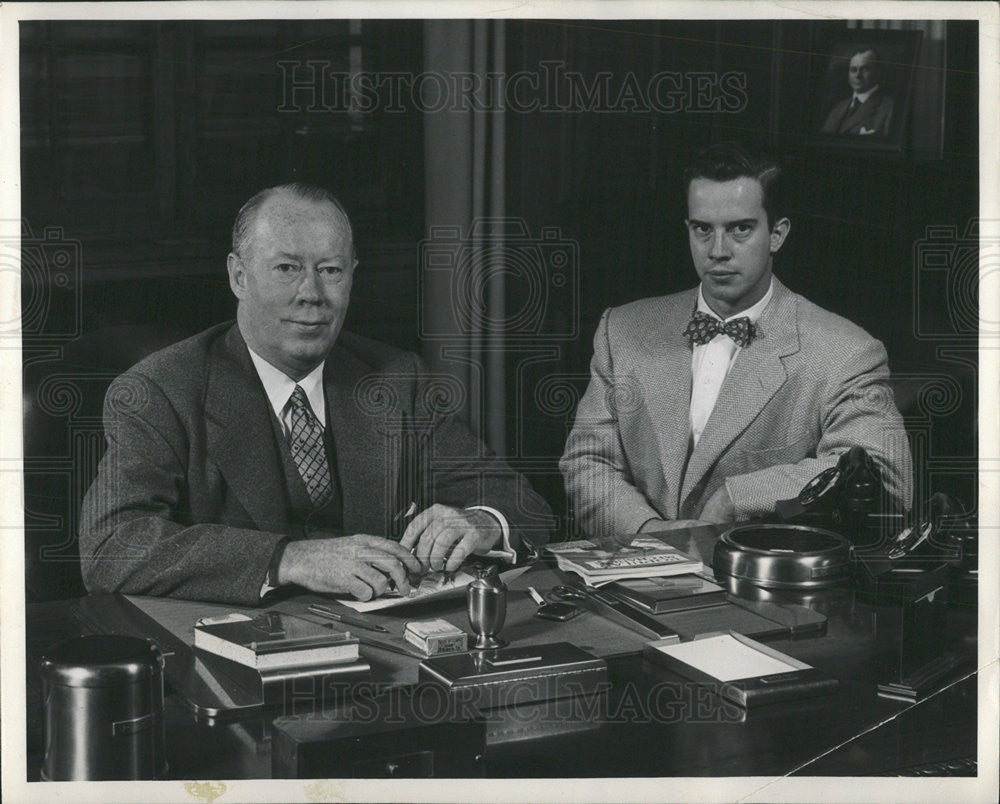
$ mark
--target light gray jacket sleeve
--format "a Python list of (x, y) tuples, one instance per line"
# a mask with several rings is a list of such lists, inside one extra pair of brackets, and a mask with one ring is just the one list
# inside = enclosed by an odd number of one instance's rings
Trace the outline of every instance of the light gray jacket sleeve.
[(605, 311), (596, 330), (589, 384), (578, 406), (574, 425), (569, 435), (560, 466), (572, 512), (579, 527), (588, 535), (611, 535), (617, 533), (635, 533), (650, 518), (664, 518), (635, 486), (619, 432), (617, 408), (631, 393), (616, 384), (608, 340), (607, 321), (610, 311)]

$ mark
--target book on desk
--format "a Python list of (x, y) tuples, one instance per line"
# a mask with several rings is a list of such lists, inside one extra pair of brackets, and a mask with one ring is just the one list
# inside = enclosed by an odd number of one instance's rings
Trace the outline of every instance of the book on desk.
[(326, 625), (279, 612), (267, 612), (257, 617), (236, 613), (200, 619), (194, 627), (194, 647), (229, 660), (260, 670), (266, 670), (320, 664), (337, 664), (355, 661), (359, 658), (359, 640), (349, 632), (334, 630)]
[(210, 671), (224, 676), (258, 697), (264, 706), (282, 704), (291, 692), (321, 694), (368, 677), (371, 670), (370, 664), (360, 658), (358, 637), (294, 615), (278, 612), (267, 612), (257, 617), (236, 613), (199, 620), (194, 629), (194, 646), (202, 661)]
[(625, 602), (643, 611), (653, 614), (661, 614), (678, 611), (684, 611), (718, 605), (726, 602), (726, 589), (696, 574), (685, 574), (671, 577), (625, 579), (608, 584), (603, 589)]

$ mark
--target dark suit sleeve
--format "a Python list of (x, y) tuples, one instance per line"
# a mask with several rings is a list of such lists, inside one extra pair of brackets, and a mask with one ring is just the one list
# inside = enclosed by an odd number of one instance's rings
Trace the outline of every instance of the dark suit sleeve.
[(85, 497), (81, 513), (80, 546), (83, 578), (89, 591), (168, 596), (250, 605), (257, 603), (271, 556), (283, 535), (224, 525), (188, 521), (190, 441), (185, 423), (155, 381), (132, 372), (117, 379), (109, 388), (104, 407), (104, 425), (107, 447), (98, 475)]
[(836, 133), (837, 126), (844, 113), (849, 102), (848, 100), (841, 100), (835, 104), (827, 116), (825, 121), (821, 127), (821, 133), (830, 134)]
[(891, 129), (894, 110), (894, 102), (893, 98), (889, 96), (885, 96), (882, 101), (879, 112), (877, 130), (880, 137), (887, 137)]
[(511, 528), (511, 546), (521, 551), (528, 546), (539, 548), (547, 542), (555, 522), (550, 507), (530, 486), (526, 480), (471, 432), (455, 414), (456, 401), (463, 396), (457, 382), (448, 377), (430, 374), (416, 355), (410, 355), (412, 362), (412, 391), (413, 427), (420, 432), (419, 447), (426, 489), (419, 501), (421, 507), (434, 503), (464, 508), (479, 505), (491, 507), (503, 514)]
[(904, 425), (888, 385), (889, 374), (886, 351), (879, 341), (869, 338), (840, 360), (832, 351), (828, 357), (829, 370), (822, 394), (819, 411), (821, 435), (813, 456), (793, 462), (781, 463), (749, 473), (727, 477), (725, 483), (740, 520), (773, 512), (776, 501), (795, 497), (806, 483), (822, 471), (836, 464), (841, 454), (856, 446), (863, 446), (879, 466), (885, 487), (898, 505), (908, 510), (912, 503), (913, 489), (912, 457)]
[(608, 340), (608, 318), (611, 311), (605, 311), (595, 333), (590, 382), (577, 408), (575, 423), (568, 438), (560, 465), (569, 499), (576, 522), (585, 533), (600, 535), (619, 533), (636, 533), (642, 525), (651, 519), (665, 519), (635, 485), (622, 443), (615, 403), (620, 400), (622, 393), (615, 384), (611, 350)]

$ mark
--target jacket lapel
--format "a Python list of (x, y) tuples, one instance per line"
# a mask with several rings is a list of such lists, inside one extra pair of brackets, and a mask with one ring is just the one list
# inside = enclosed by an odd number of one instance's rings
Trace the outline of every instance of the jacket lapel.
[[(338, 472), (343, 497), (343, 524), (346, 533), (371, 532), (380, 535), (385, 526), (386, 514), (394, 494), (395, 479), (387, 475), (388, 457), (385, 452), (391, 442), (386, 437), (387, 430), (392, 429), (391, 418), (399, 415), (398, 406), (386, 408), (360, 382), (371, 373), (371, 369), (344, 349), (335, 346), (327, 359), (324, 371), (324, 383), (328, 420), (334, 437)], [(391, 388), (386, 398), (392, 400)]]
[(681, 482), (688, 449), (689, 429), (687, 416), (681, 421), (665, 421), (680, 411), (689, 412), (691, 391), (691, 346), (682, 334), (694, 308), (697, 292), (696, 288), (679, 298), (679, 303), (668, 309), (662, 323), (658, 322), (649, 345), (650, 357), (646, 362), (649, 369), (647, 376), (639, 378), (647, 404), (647, 408), (652, 414), (667, 492), (666, 501), (668, 513), (675, 512), (679, 503)]
[(873, 117), (879, 100), (879, 93), (875, 92), (867, 100), (856, 108), (853, 113), (849, 113), (840, 126), (840, 133), (844, 133), (868, 120)]
[(209, 369), (205, 406), (207, 445), (209, 454), (215, 461), (240, 503), (260, 529), (275, 532), (283, 532), (287, 526), (285, 510), (285, 497), (281, 458), (274, 440), (268, 402), (238, 327), (234, 324), (223, 339), (214, 346)]
[(702, 435), (692, 453), (684, 476), (680, 499), (681, 504), (716, 462), (724, 450), (735, 441), (757, 416), (786, 380), (786, 373), (780, 358), (798, 351), (797, 304), (794, 296), (775, 278), (772, 299), (758, 323), (758, 337), (746, 348), (740, 351), (720, 390), (718, 398)]

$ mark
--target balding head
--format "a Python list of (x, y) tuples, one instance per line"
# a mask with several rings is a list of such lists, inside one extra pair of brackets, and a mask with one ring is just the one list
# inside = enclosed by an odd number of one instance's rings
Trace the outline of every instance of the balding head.
[(320, 185), (307, 182), (293, 182), (264, 189), (253, 196), (239, 210), (232, 229), (232, 252), (242, 255), (248, 247), (248, 242), (254, 222), (260, 210), (268, 199), (284, 196), (317, 203), (321, 205), (325, 202), (333, 206), (340, 217), (351, 243), (352, 255), (354, 255), (353, 232), (350, 220), (345, 208), (335, 195)]

